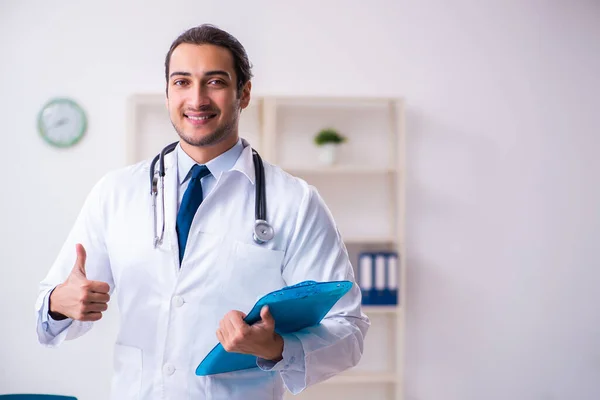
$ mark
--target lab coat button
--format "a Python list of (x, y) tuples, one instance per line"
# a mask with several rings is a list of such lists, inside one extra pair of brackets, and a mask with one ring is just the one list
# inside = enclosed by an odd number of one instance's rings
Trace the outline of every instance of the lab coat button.
[(184, 302), (183, 298), (179, 296), (174, 296), (172, 300), (173, 301), (173, 305), (177, 307), (181, 307), (184, 303)]
[(175, 372), (175, 368), (172, 364), (168, 364), (168, 363), (163, 366), (163, 372), (167, 375), (171, 375)]

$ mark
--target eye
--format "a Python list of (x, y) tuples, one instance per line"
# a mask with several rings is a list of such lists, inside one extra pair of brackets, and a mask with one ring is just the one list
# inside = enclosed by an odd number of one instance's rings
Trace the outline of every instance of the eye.
[(178, 79), (173, 82), (173, 85), (178, 86), (183, 86), (187, 84), (187, 80), (182, 79)]
[(219, 86), (225, 85), (225, 82), (222, 80), (219, 79), (215, 79), (208, 82), (209, 84), (214, 86), (215, 85), (221, 85)]

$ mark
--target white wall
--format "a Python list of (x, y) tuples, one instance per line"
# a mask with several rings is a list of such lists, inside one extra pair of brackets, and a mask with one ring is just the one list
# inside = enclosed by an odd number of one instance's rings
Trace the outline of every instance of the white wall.
[[(600, 146), (600, 3), (591, 1), (340, 1), (268, 2), (200, 1), (60, 2), (3, 0), (0, 4), (0, 108), (4, 173), (0, 203), (2, 226), (0, 264), (0, 392), (61, 391), (77, 394), (82, 400), (107, 399), (111, 349), (117, 317), (111, 313), (88, 335), (55, 351), (36, 345), (33, 308), (38, 284), (53, 260), (90, 187), (105, 171), (124, 165), (125, 98), (131, 93), (163, 91), (163, 58), (171, 41), (186, 27), (209, 21), (229, 30), (244, 43), (255, 66), (254, 91), (264, 94), (402, 95), (408, 100), (408, 285), (407, 400), (600, 399), (600, 293), (600, 258), (594, 251), (600, 235), (600, 163), (594, 154)], [(89, 135), (74, 149), (60, 152), (47, 146), (36, 133), (36, 113), (49, 96), (68, 95), (80, 100), (90, 115)]]

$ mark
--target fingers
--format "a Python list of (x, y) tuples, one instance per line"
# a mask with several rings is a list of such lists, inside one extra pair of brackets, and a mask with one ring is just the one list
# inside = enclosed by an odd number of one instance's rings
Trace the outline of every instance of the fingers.
[(243, 320), (245, 314), (239, 311), (229, 311), (219, 323), (219, 327), (216, 332), (217, 337), (227, 352), (244, 352), (244, 348), (243, 345), (250, 332), (250, 326), (246, 324)]
[(78, 308), (75, 314), (72, 318), (80, 321), (96, 321), (102, 318), (102, 313), (108, 310), (108, 303), (96, 302), (93, 303), (81, 303)]
[(268, 306), (264, 306), (261, 308), (260, 315), (262, 320), (267, 320), (265, 319), (271, 318), (271, 317)]
[(106, 311), (108, 308), (108, 301), (110, 300), (110, 296), (107, 294), (88, 292), (82, 295), (79, 306), (79, 311), (80, 317), (84, 318), (86, 314), (93, 313), (100, 313)]
[(84, 247), (80, 244), (76, 244), (76, 250), (77, 256), (73, 271), (74, 272), (81, 276), (86, 277), (85, 262), (86, 264), (86, 252)]
[(83, 300), (86, 303), (108, 303), (110, 300), (110, 295), (108, 294), (91, 292), (86, 295)]
[(216, 331), (216, 335), (218, 340), (222, 345), (225, 344), (225, 340), (222, 333), (221, 329), (219, 329)]
[(82, 315), (78, 320), (83, 321), (97, 321), (101, 319), (102, 317), (102, 313), (100, 312), (90, 312)]
[(267, 307), (263, 307), (260, 314), (262, 319), (257, 323), (250, 326), (243, 321), (243, 313), (236, 311), (232, 311), (226, 314), (219, 324), (216, 334), (217, 338), (227, 352), (233, 353), (250, 354), (270, 360), (281, 360), (283, 348), (283, 339), (278, 335), (274, 334), (274, 328), (275, 322)]
[(220, 325), (223, 335), (226, 340), (229, 340), (235, 336), (236, 332), (236, 330), (232, 322), (231, 323), (231, 318), (224, 318), (221, 324)]
[[(92, 284), (84, 290), (80, 300), (81, 304), (81, 313), (85, 314), (91, 312), (103, 312), (107, 310), (110, 299), (110, 295), (107, 293), (103, 293), (91, 291), (95, 288)], [(89, 282), (92, 283), (100, 284), (108, 286), (108, 285), (102, 282)]]
[(226, 337), (238, 331), (243, 331), (249, 327), (243, 320), (244, 314), (239, 311), (234, 310), (227, 313), (220, 322), (220, 328), (224, 330)]
[(248, 326), (243, 320), (243, 316), (244, 314), (238, 311), (233, 311), (227, 314), (228, 318), (228, 320), (234, 329), (235, 330), (242, 330), (248, 327)]
[(70, 317), (76, 320), (83, 321), (96, 321), (101, 319), (103, 312), (107, 311), (108, 307), (108, 303), (90, 303), (88, 304), (81, 304), (78, 308), (78, 310)]
[(106, 282), (96, 281), (88, 281), (84, 286), (88, 291), (96, 293), (104, 294), (108, 294), (110, 290), (110, 286)]
[(84, 305), (83, 311), (84, 313), (85, 314), (92, 312), (91, 313), (103, 312), (107, 310), (108, 308), (108, 304), (106, 303), (91, 303), (89, 304)]
[(262, 325), (266, 328), (273, 330), (275, 325), (275, 321), (270, 313), (268, 306), (264, 306), (261, 310), (260, 314), (262, 321)]
[(231, 351), (232, 349), (230, 345), (230, 341), (229, 338), (232, 333), (231, 330), (231, 323), (227, 322), (227, 318), (223, 318), (219, 323), (219, 327), (216, 332), (217, 337), (219, 341), (223, 346), (226, 351)]

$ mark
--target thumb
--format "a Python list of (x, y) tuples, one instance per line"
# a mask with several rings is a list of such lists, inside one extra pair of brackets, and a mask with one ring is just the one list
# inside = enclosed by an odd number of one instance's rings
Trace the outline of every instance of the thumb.
[(270, 312), (269, 313), (269, 308), (268, 306), (264, 306), (261, 310), (260, 314), (262, 321), (261, 321), (263, 326), (272, 330), (274, 330), (275, 322)]
[(86, 276), (85, 264), (86, 260), (86, 253), (85, 249), (82, 244), (77, 244), (76, 246), (76, 250), (77, 256), (75, 264), (73, 270), (74, 273), (77, 273), (85, 278)]

